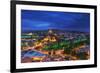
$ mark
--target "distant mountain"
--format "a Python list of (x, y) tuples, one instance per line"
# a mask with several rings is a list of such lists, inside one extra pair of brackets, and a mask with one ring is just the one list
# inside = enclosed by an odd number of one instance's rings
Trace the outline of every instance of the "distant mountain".
[[(50, 29), (51, 30), (54, 32), (80, 32), (85, 33), (83, 32), (88, 33), (90, 32), (83, 31), (79, 31), (69, 30), (65, 29), (67, 30), (55, 29)], [(22, 31), (22, 33), (26, 33), (35, 32), (48, 32), (50, 30), (48, 29), (49, 30), (29, 30), (25, 31), (27, 30)]]

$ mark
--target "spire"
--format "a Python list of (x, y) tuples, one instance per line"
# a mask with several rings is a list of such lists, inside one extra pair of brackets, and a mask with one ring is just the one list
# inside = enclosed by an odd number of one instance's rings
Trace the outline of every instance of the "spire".
[(50, 34), (52, 34), (53, 32), (50, 28), (48, 32)]

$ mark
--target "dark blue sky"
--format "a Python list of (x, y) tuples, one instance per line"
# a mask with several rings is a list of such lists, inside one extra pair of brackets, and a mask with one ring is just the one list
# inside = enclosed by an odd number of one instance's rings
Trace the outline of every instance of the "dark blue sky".
[(89, 32), (90, 30), (90, 14), (88, 13), (81, 13), (77, 12), (79, 13), (73, 12), (62, 12), (48, 11), (44, 11), (28, 10), (21, 10), (21, 25), (22, 31), (37, 30), (41, 30), (54, 29), (67, 30), (76, 31)]

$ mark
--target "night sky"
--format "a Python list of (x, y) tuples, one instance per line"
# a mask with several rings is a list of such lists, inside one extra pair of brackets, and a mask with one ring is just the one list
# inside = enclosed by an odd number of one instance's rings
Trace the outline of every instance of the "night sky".
[(21, 10), (21, 28), (23, 32), (25, 31), (40, 30), (54, 29), (73, 31), (89, 32), (90, 32), (90, 14), (88, 13), (81, 13), (77, 12), (79, 13), (73, 12), (62, 12), (48, 11), (44, 11), (28, 10)]

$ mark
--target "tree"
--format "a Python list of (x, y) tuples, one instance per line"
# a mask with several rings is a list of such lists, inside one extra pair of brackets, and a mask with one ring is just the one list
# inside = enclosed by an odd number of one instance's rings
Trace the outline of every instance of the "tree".
[(56, 43), (52, 43), (48, 45), (47, 45), (42, 49), (45, 50), (49, 51), (51, 56), (55, 54), (53, 53), (57, 50), (62, 49), (62, 48), (59, 44), (57, 41)]

